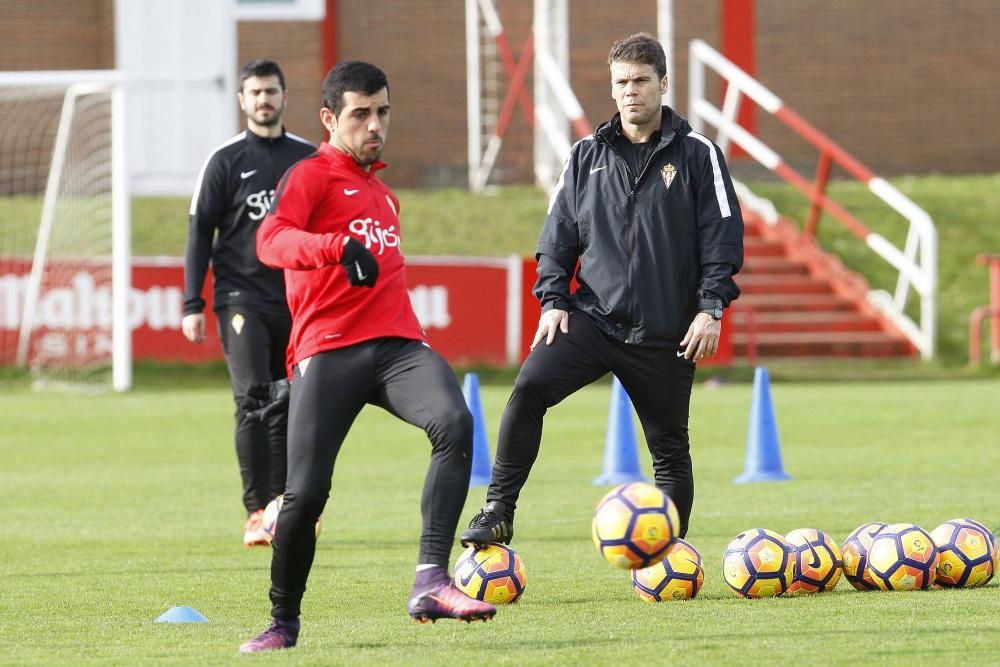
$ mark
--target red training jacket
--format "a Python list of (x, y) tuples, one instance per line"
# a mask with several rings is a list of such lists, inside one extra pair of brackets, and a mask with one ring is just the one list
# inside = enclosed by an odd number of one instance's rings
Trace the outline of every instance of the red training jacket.
[[(292, 166), (279, 183), (270, 210), (257, 231), (257, 251), (259, 259), (268, 266), (284, 269), (287, 299), (293, 321), (287, 356), (289, 368), (319, 352), (382, 337), (398, 337), (425, 341), (425, 337), (409, 300), (401, 244), (398, 199), (374, 173), (387, 165), (377, 161), (368, 173), (348, 155), (323, 142), (315, 153)], [(340, 263), (344, 241), (348, 236), (362, 242), (378, 261), (379, 276), (373, 288), (351, 286)]]

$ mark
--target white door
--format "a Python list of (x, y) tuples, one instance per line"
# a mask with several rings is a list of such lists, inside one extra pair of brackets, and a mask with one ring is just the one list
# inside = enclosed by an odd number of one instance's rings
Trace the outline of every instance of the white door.
[(123, 72), (126, 82), (126, 146), (132, 193), (136, 195), (166, 194), (190, 196), (202, 163), (211, 150), (238, 132), (236, 88), (237, 50), (236, 0), (115, 0), (116, 67)]

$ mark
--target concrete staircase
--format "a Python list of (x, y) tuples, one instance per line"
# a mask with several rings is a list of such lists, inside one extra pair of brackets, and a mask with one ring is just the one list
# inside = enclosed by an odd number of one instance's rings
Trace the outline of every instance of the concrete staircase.
[(739, 362), (754, 363), (763, 360), (884, 359), (917, 358), (917, 350), (894, 326), (867, 302), (868, 285), (864, 278), (848, 269), (835, 257), (829, 255), (788, 220), (779, 220), (777, 225), (767, 225), (760, 217), (744, 208), (745, 226), (745, 264), (736, 280), (742, 291), (740, 298), (732, 304), (729, 334), (732, 338), (734, 358)]

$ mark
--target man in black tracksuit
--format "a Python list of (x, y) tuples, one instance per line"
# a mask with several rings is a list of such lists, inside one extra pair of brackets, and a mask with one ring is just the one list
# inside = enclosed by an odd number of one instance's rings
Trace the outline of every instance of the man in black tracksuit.
[(247, 119), (247, 130), (216, 149), (206, 160), (199, 175), (191, 205), (185, 268), (185, 292), (182, 331), (187, 339), (198, 344), (204, 340), (205, 322), (202, 289), (210, 261), (213, 271), (215, 311), (236, 402), (236, 449), (243, 482), (243, 500), (248, 516), (244, 531), (245, 546), (267, 545), (261, 519), (265, 504), (285, 490), (287, 414), (279, 410), (263, 421), (250, 417), (241, 405), (251, 384), (263, 384), (286, 377), (285, 355), (291, 326), (282, 271), (264, 266), (256, 257), (256, 231), (267, 212), (278, 180), (291, 165), (314, 152), (314, 145), (285, 131), (281, 121), (286, 101), (285, 81), (279, 66), (271, 61), (259, 60), (246, 64), (241, 74), (241, 89), (237, 96)]
[[(573, 147), (553, 193), (536, 253), (538, 278), (533, 291), (543, 308), (530, 355), (521, 368), (500, 425), (498, 447), (486, 504), (460, 537), (464, 544), (510, 543), (516, 501), (539, 451), (543, 417), (548, 408), (610, 371), (619, 378), (637, 410), (652, 457), (656, 485), (674, 500), (680, 516), (680, 537), (686, 534), (694, 490), (688, 435), (689, 405), (696, 361), (717, 351), (723, 311), (740, 292), (732, 277), (743, 263), (743, 224), (739, 206), (721, 150), (668, 107), (660, 107), (667, 84), (663, 47), (648, 34), (638, 34), (616, 43), (609, 56), (613, 95), (620, 113)], [(579, 288), (571, 294), (569, 285), (575, 269)]]

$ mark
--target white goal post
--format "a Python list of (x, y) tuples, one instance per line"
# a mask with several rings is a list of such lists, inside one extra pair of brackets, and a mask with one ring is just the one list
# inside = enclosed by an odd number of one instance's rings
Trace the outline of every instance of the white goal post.
[[(469, 189), (475, 192), (483, 192), (499, 179), (499, 155), (514, 106), (531, 107), (529, 124), (533, 126), (532, 159), (535, 184), (550, 192), (575, 140), (587, 136), (593, 131), (570, 84), (570, 21), (571, 3), (567, 0), (532, 0), (532, 27), (530, 40), (516, 58), (500, 16), (500, 0), (465, 0), (467, 91), (468, 169)], [(673, 81), (673, 0), (656, 0), (655, 28), (665, 52), (668, 74)], [(663, 102), (673, 107), (673, 87), (672, 83)], [(525, 78), (530, 66), (532, 84), (529, 92)]]
[(16, 345), (6, 340), (3, 363), (29, 368), (36, 387), (128, 390), (132, 383), (131, 331), (129, 313), (131, 266), (130, 201), (125, 159), (122, 78), (117, 71), (0, 72), (0, 213), (5, 231), (0, 248), (0, 303), (4, 330), (16, 329)]

